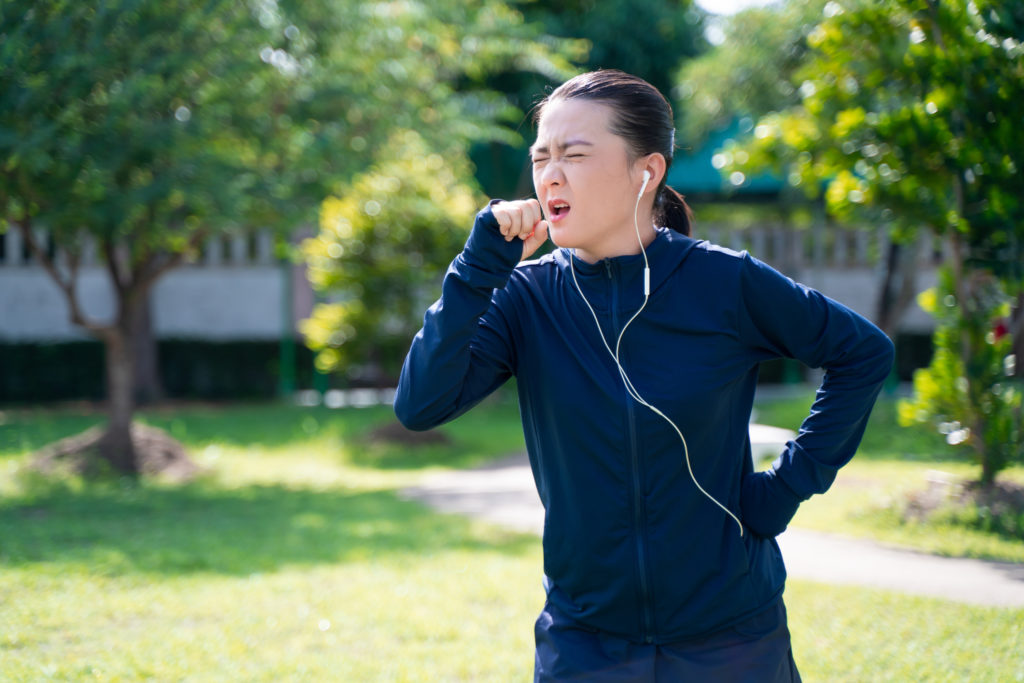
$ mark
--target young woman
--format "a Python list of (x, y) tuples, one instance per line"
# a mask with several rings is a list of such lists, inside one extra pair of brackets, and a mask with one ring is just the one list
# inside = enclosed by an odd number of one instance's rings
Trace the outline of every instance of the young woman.
[[(675, 150), (672, 110), (664, 97), (644, 80), (616, 71), (599, 71), (575, 77), (555, 90), (537, 109), (538, 135), (531, 151), (536, 199), (493, 202), (479, 213), (466, 244), (445, 275), (441, 299), (428, 310), (404, 365), (394, 406), (399, 419), (411, 429), (427, 429), (457, 417), (515, 375), (529, 459), (546, 516), (543, 540), (546, 604), (536, 624), (535, 680), (726, 681), (798, 681), (782, 599), (785, 571), (775, 536), (782, 532), (802, 501), (829, 488), (839, 468), (852, 458), (893, 357), (893, 345), (876, 327), (847, 308), (785, 277), (751, 257), (690, 238), (690, 209), (664, 181)], [(759, 363), (778, 357), (794, 358), (826, 372), (809, 417), (769, 470), (753, 471), (748, 429)], [(559, 249), (539, 259), (526, 261), (549, 236)]]

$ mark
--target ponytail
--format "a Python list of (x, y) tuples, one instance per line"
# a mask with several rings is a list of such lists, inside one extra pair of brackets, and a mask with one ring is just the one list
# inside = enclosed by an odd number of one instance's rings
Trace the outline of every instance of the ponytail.
[(693, 213), (682, 195), (672, 188), (665, 185), (658, 197), (657, 206), (657, 215), (658, 223), (675, 231), (687, 236), (691, 235), (694, 218)]

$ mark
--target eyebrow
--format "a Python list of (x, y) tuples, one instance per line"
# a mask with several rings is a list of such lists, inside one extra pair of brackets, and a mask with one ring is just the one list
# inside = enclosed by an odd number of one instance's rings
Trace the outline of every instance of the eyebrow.
[[(569, 140), (562, 144), (556, 143), (552, 145), (555, 149), (561, 149), (563, 150), (573, 146), (583, 146), (592, 147), (594, 144), (584, 139), (575, 138)], [(541, 146), (534, 146), (530, 148), (530, 154), (533, 155), (539, 153), (546, 154), (550, 151), (548, 145), (543, 145)]]

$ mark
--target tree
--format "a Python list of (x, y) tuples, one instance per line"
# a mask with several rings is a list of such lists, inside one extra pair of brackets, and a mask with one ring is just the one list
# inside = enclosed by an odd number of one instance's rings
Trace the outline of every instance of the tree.
[(348, 376), (379, 385), (394, 386), (400, 365), (423, 311), (439, 295), (440, 271), (463, 246), (466, 230), (482, 201), (463, 154), (442, 155), (429, 149), (420, 135), (412, 131), (398, 131), (384, 148), (379, 163), (355, 179), (340, 196), (326, 199), (321, 209), (320, 234), (302, 245), (314, 289), (337, 297), (335, 301), (318, 304), (302, 328), (308, 343), (317, 352), (316, 365), (322, 373), (344, 368)]
[[(558, 70), (547, 50), (524, 39), (520, 17), (494, 2), (393, 3), (319, 0), (314, 2), (141, 0), (71, 3), (60, 0), (11, 0), (0, 7), (0, 215), (22, 232), (33, 253), (65, 295), (72, 320), (102, 341), (106, 350), (109, 419), (98, 452), (116, 471), (135, 476), (139, 470), (131, 429), (133, 412), (131, 343), (140, 305), (157, 280), (218, 234), (254, 224), (286, 231), (313, 219), (320, 201), (370, 161), (395, 127), (424, 129), (431, 139), (484, 137), (503, 134), (499, 123), (509, 110), (500, 95), (484, 90), (455, 91), (451, 84), (496, 62), (521, 62), (536, 70)], [(89, 320), (79, 306), (76, 284), (82, 253), (93, 242), (106, 267), (117, 306), (112, 321)], [(52, 257), (36, 230), (48, 230), (57, 249)]]
[[(105, 343), (109, 421), (99, 449), (115, 470), (134, 475), (138, 470), (131, 436), (133, 368), (131, 341), (141, 305), (156, 280), (176, 266), (210, 234), (228, 227), (259, 206), (253, 198), (261, 178), (250, 169), (257, 154), (255, 110), (239, 115), (276, 80), (273, 71), (252, 58), (269, 37), (242, 6), (221, 2), (197, 9), (184, 2), (106, 4), (50, 2), (8, 2), (2, 6), (2, 75), (0, 83), (0, 141), (4, 169), (0, 178), (0, 213), (22, 233), (28, 246), (66, 297), (72, 321)], [(89, 242), (94, 242), (104, 261), (116, 301), (116, 313), (111, 321), (92, 320), (80, 309), (77, 293), (78, 267)], [(52, 258), (36, 230), (48, 230), (59, 252)]]
[(548, 34), (569, 38), (586, 40), (591, 47), (580, 65), (585, 70), (615, 68), (640, 76), (666, 94), (670, 92), (674, 75), (680, 64), (704, 52), (708, 47), (704, 34), (707, 16), (692, 0), (570, 0), (559, 3), (542, 3), (535, 0), (520, 0), (519, 4), (528, 20), (540, 22)]
[[(581, 55), (579, 42), (548, 36), (501, 3), (433, 3), (448, 9), (406, 26), (416, 43), (429, 39), (432, 46), (416, 64), (406, 66), (405, 75), (421, 82), (421, 90), (433, 93), (433, 108), (413, 107), (416, 117), (394, 118), (392, 127), (378, 131), (387, 137), (376, 144), (375, 164), (333, 187), (321, 206), (319, 234), (302, 245), (312, 284), (324, 300), (301, 328), (309, 345), (317, 352), (316, 365), (322, 372), (343, 371), (349, 381), (393, 385), (403, 355), (437, 286), (444, 268), (463, 243), (474, 212), (483, 201), (467, 153), (472, 143), (518, 145), (523, 141), (517, 129), (523, 114), (512, 93), (493, 90), (496, 83), (561, 80), (574, 70), (568, 58)], [(380, 30), (395, 32), (393, 24)]]
[[(824, 184), (829, 211), (842, 218), (855, 217), (887, 226), (898, 239), (911, 239), (924, 230), (946, 242), (949, 291), (942, 296), (953, 304), (955, 343), (944, 331), (937, 336), (936, 362), (946, 363), (943, 356), (954, 352), (961, 374), (953, 378), (949, 366), (932, 368), (933, 380), (957, 384), (940, 388), (948, 394), (961, 389), (966, 402), (960, 422), (968, 427), (961, 442), (975, 450), (987, 482), (1002, 467), (990, 422), (994, 410), (1012, 413), (1013, 393), (986, 391), (986, 334), (975, 334), (991, 325), (992, 305), (983, 304), (998, 290), (1015, 301), (1007, 327), (1013, 347), (1019, 354), (1024, 313), (1021, 264), (1024, 257), (1024, 127), (1019, 125), (1019, 102), (1024, 95), (1024, 6), (981, 0), (900, 0), (893, 2), (865, 0), (844, 5), (831, 1), (825, 8), (825, 18), (808, 37), (814, 53), (799, 74), (801, 103), (784, 112), (760, 118), (751, 140), (732, 151), (743, 152), (747, 162), (733, 166), (740, 171), (773, 167), (813, 195)], [(953, 418), (942, 410), (926, 416), (947, 426)]]
[(758, 117), (799, 104), (799, 91), (793, 83), (794, 73), (803, 66), (808, 52), (807, 37), (821, 20), (825, 0), (800, 0), (774, 6), (749, 8), (722, 19), (722, 43), (684, 64), (677, 73), (672, 91), (676, 99), (680, 126), (679, 140), (690, 146), (701, 146), (712, 131), (723, 128), (737, 118), (747, 116)]
[[(516, 0), (508, 4), (521, 12), (536, 34), (536, 39), (558, 47), (572, 59), (574, 72), (606, 68), (620, 69), (643, 77), (668, 95), (673, 84), (673, 77), (680, 64), (708, 49), (704, 34), (707, 15), (691, 0), (571, 0), (567, 2), (551, 3), (534, 0)], [(478, 167), (478, 176), (486, 191), (493, 196), (511, 198), (529, 195), (533, 189), (527, 162), (527, 142), (514, 143), (500, 142), (477, 146), (473, 151), (473, 158)], [(497, 72), (487, 79), (486, 85), (505, 94), (520, 111), (529, 112), (544, 95), (560, 83), (568, 74), (541, 73), (518, 68)], [(521, 113), (516, 127), (527, 127)]]
[(1019, 382), (1014, 382), (1016, 359), (1011, 347), (1013, 339), (1006, 327), (1013, 307), (1004, 287), (993, 274), (982, 269), (970, 269), (967, 301), (957, 299), (951, 269), (942, 273), (940, 286), (926, 291), (919, 298), (922, 307), (936, 317), (938, 323), (934, 338), (935, 353), (929, 368), (914, 373), (914, 398), (899, 403), (899, 421), (904, 425), (933, 422), (952, 446), (967, 445), (981, 470), (979, 483), (987, 487), (992, 485), (1001, 470), (1021, 459), (1024, 448), (1024, 394)]
[[(675, 88), (681, 120), (680, 139), (686, 147), (700, 147), (712, 131), (723, 128), (735, 120), (752, 120), (798, 106), (801, 101), (800, 81), (797, 77), (812, 56), (809, 38), (824, 18), (824, 11), (835, 12), (838, 6), (822, 0), (796, 0), (782, 4), (746, 9), (724, 20), (722, 43), (709, 52), (685, 64), (679, 74), (679, 83)], [(898, 239), (888, 241), (882, 260), (883, 276), (873, 320), (888, 334), (894, 334), (899, 321), (917, 293), (915, 250)], [(789, 192), (787, 199), (799, 193)]]

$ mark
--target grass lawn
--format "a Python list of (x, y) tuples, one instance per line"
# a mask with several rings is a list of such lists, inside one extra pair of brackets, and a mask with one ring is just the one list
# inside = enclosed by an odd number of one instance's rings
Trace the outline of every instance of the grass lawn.
[[(540, 540), (455, 516), (440, 515), (398, 497), (395, 491), (437, 468), (470, 466), (523, 447), (514, 404), (495, 400), (444, 428), (452, 443), (446, 446), (388, 446), (366, 438), (371, 429), (391, 420), (389, 409), (307, 409), (269, 405), (191, 406), (145, 413), (145, 421), (166, 428), (186, 444), (208, 473), (191, 484), (44, 481), (20, 476), (19, 467), (30, 450), (102, 419), (82, 410), (0, 411), (0, 681), (525, 681), (532, 672), (532, 624), (542, 602)], [(979, 608), (885, 592), (791, 581), (787, 593), (796, 656), (806, 681), (1024, 680), (1024, 611)]]

